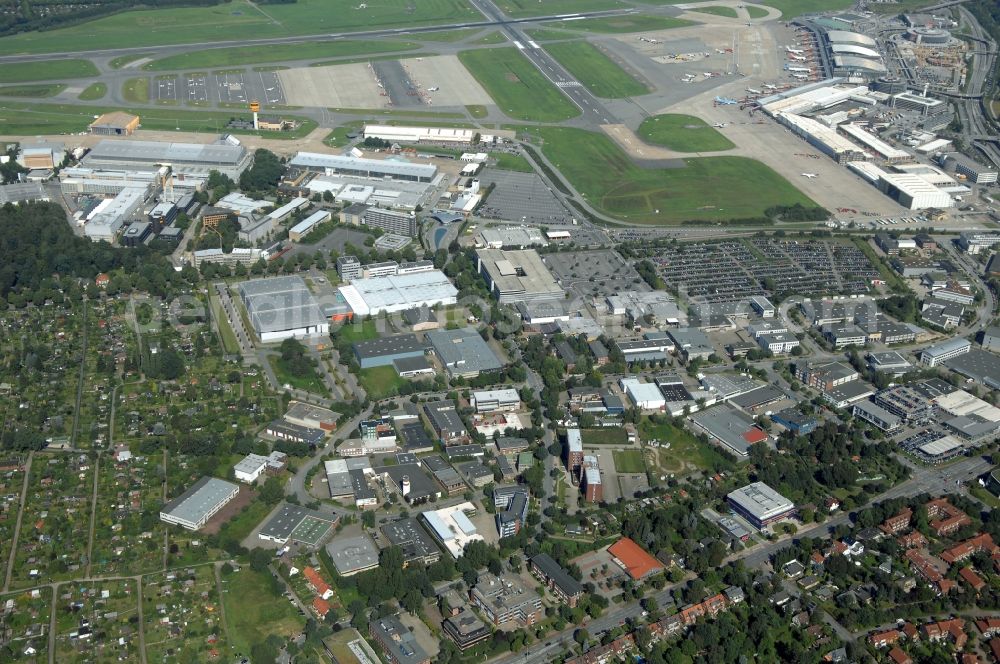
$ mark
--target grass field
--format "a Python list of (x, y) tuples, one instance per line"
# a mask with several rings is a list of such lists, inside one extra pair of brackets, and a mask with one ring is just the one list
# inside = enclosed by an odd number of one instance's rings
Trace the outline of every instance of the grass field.
[(92, 84), (82, 91), (78, 96), (79, 99), (85, 101), (95, 101), (104, 97), (107, 93), (108, 89), (106, 84), (101, 82), (97, 82)]
[(334, 128), (327, 136), (324, 140), (324, 144), (333, 147), (342, 147), (348, 144), (351, 140), (347, 134), (357, 131), (363, 126), (363, 122), (352, 122)]
[(293, 132), (248, 132), (224, 129), (229, 119), (240, 114), (231, 112), (178, 110), (170, 108), (124, 108), (107, 106), (43, 103), (16, 101), (2, 101), (0, 105), (0, 125), (7, 134), (14, 135), (64, 134), (84, 132), (95, 116), (112, 111), (123, 111), (140, 115), (143, 128), (164, 131), (180, 131), (220, 133), (225, 130), (237, 134), (252, 134), (278, 139), (288, 139), (302, 137), (316, 128), (316, 121), (306, 118), (297, 118), (303, 123)]
[(522, 156), (503, 152), (494, 155), (497, 161), (497, 168), (510, 171), (524, 172), (529, 173), (534, 171), (530, 163)]
[(131, 103), (146, 104), (149, 100), (149, 81), (148, 77), (138, 77), (129, 79), (123, 84), (122, 93), (125, 100)]
[(622, 98), (647, 94), (650, 88), (637, 80), (591, 43), (584, 41), (549, 43), (545, 49), (594, 95), (604, 98)]
[(0, 96), (34, 98), (41, 98), (54, 96), (63, 91), (67, 86), (63, 84), (52, 83), (48, 84), (30, 84), (14, 86), (6, 86), (0, 87)]
[(637, 132), (638, 136), (648, 143), (665, 147), (680, 152), (706, 152), (733, 149), (734, 145), (728, 138), (699, 118), (681, 114), (664, 114), (646, 118), (641, 124)]
[[(853, 5), (852, 0), (762, 0), (758, 3), (779, 10), (782, 14), (782, 19), (790, 19), (804, 14), (846, 9)], [(899, 4), (886, 5), (896, 12), (902, 11)]]
[(579, 115), (578, 109), (553, 85), (543, 76), (535, 66), (514, 47), (482, 50), (464, 51), (459, 54), (460, 60), (491, 96), (504, 113), (515, 119), (544, 122), (559, 122)]
[(119, 69), (131, 63), (144, 58), (150, 57), (151, 54), (128, 54), (113, 58), (109, 62), (109, 66), (114, 69)]
[(646, 469), (644, 458), (641, 450), (613, 450), (612, 452), (615, 468), (618, 473), (627, 474), (645, 473)]
[(473, 118), (479, 119), (487, 117), (488, 113), (486, 106), (480, 105), (467, 105), (466, 109), (470, 116)]
[(506, 36), (502, 33), (498, 31), (493, 31), (474, 41), (474, 43), (482, 45), (492, 45), (501, 44), (507, 42)]
[[(333, 112), (348, 115), (358, 115), (370, 117), (375, 116), (400, 117), (423, 118), (439, 118), (444, 119), (449, 118), (462, 119), (466, 119), (465, 114), (452, 112), (438, 111), (414, 111), (390, 109), (370, 109), (354, 108), (335, 107), (328, 109)], [(450, 124), (446, 126), (454, 126)]]
[(230, 40), (237, 44), (247, 40), (356, 31), (395, 27), (406, 28), (431, 25), (446, 25), (469, 20), (481, 20), (482, 16), (466, 0), (373, 0), (362, 4), (354, 0), (301, 0), (288, 4), (271, 4), (260, 7), (246, 0), (234, 0), (215, 6), (127, 11), (74, 26), (50, 31), (26, 33), (0, 39), (0, 55), (95, 49), (95, 44), (111, 44), (119, 48), (172, 44), (209, 43)]
[(590, 445), (604, 444), (617, 445), (623, 445), (627, 444), (627, 436), (625, 430), (619, 427), (605, 427), (596, 429), (582, 429), (581, 432), (582, 443)]
[(325, 395), (328, 394), (328, 390), (319, 373), (318, 369), (314, 368), (305, 376), (301, 376), (293, 375), (288, 369), (284, 361), (280, 356), (271, 357), (271, 362), (278, 380), (281, 385), (289, 385), (293, 388), (308, 391), (317, 394)]
[(624, 3), (617, 0), (499, 0), (495, 3), (508, 15), (515, 18), (595, 11), (613, 9), (625, 7)]
[(481, 31), (481, 28), (461, 28), (457, 29), (417, 33), (408, 35), (408, 38), (418, 41), (426, 41), (452, 43), (466, 39)]
[(765, 209), (775, 205), (816, 205), (786, 180), (765, 165), (752, 159), (737, 157), (711, 157), (687, 159), (683, 168), (641, 168), (632, 161), (605, 135), (575, 128), (555, 127), (539, 127), (535, 130), (543, 140), (543, 153), (588, 200), (590, 204), (610, 215), (645, 224), (670, 224), (688, 221), (719, 221), (762, 216)]
[(360, 341), (376, 339), (380, 336), (374, 320), (367, 319), (363, 321), (360, 325), (353, 323), (348, 323), (336, 330), (336, 337), (338, 341), (353, 343)]
[(270, 635), (278, 635), (284, 640), (289, 640), (302, 629), (305, 620), (291, 603), (281, 597), (275, 597), (270, 592), (271, 579), (263, 573), (257, 572), (246, 566), (236, 573), (224, 578), (223, 589), (226, 617), (232, 644), (236, 652), (249, 653), (251, 646), (264, 640)]
[(654, 462), (649, 465), (654, 466), (659, 473), (677, 473), (698, 470), (706, 470), (731, 467), (732, 463), (726, 458), (711, 444), (702, 442), (686, 429), (675, 427), (669, 423), (655, 425), (645, 418), (639, 425), (640, 436), (644, 441), (657, 440), (662, 444), (669, 443), (669, 448), (646, 448), (646, 452)]
[(146, 70), (186, 70), (190, 69), (235, 66), (284, 61), (307, 60), (399, 52), (421, 48), (418, 43), (398, 41), (348, 41), (343, 41), (300, 44), (280, 44), (263, 47), (239, 47), (212, 49), (187, 52), (146, 63), (142, 68)]
[(559, 24), (562, 29), (600, 33), (627, 33), (656, 30), (663, 30), (694, 25), (694, 22), (685, 19), (645, 14), (630, 14), (632, 15), (583, 19)]
[[(8, 65), (0, 67), (0, 84), (83, 78), (98, 75), (98, 70), (90, 60), (76, 59), (68, 59), (66, 60), (47, 60), (21, 63), (16, 65)], [(0, 45), (4, 40), (0, 39)]]
[(562, 30), (543, 28), (529, 29), (525, 32), (536, 41), (548, 41), (572, 39), (579, 38), (580, 35), (566, 30)]
[(402, 385), (406, 383), (406, 379), (400, 378), (393, 366), (381, 366), (359, 370), (358, 375), (359, 382), (364, 389), (369, 399), (378, 400), (396, 395)]
[(735, 8), (724, 6), (705, 6), (701, 7), (696, 7), (688, 10), (693, 12), (709, 14), (730, 18), (738, 18), (739, 15)]
[(749, 5), (745, 5), (745, 8), (748, 14), (751, 19), (758, 19), (766, 17), (768, 14), (767, 10), (755, 6)]

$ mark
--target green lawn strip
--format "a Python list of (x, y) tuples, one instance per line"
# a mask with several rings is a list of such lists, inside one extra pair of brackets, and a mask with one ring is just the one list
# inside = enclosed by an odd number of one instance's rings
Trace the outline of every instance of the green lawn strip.
[(284, 132), (257, 132), (226, 129), (226, 125), (232, 117), (250, 117), (239, 113), (214, 111), (197, 111), (168, 108), (120, 108), (103, 106), (6, 101), (0, 102), (0, 123), (7, 134), (26, 135), (73, 133), (84, 131), (97, 115), (117, 110), (140, 115), (143, 129), (166, 131), (210, 132), (217, 133), (224, 131), (231, 133), (256, 135), (277, 139), (289, 139), (304, 136), (316, 128), (316, 122), (312, 119), (286, 116), (302, 122), (296, 130)]
[(327, 394), (327, 388), (319, 374), (318, 370), (314, 368), (308, 375), (302, 376), (295, 375), (287, 368), (285, 361), (279, 356), (270, 358), (271, 362), (278, 380), (281, 385), (290, 385), (292, 388), (299, 389), (319, 394)]
[(855, 244), (866, 256), (872, 264), (878, 268), (882, 279), (889, 285), (890, 289), (896, 292), (905, 293), (910, 290), (906, 283), (898, 274), (895, 270), (891, 269), (881, 257), (879, 257), (873, 247), (862, 237), (852, 237), (852, 240)]
[(401, 386), (405, 384), (406, 380), (398, 375), (394, 366), (385, 366), (373, 367), (359, 370), (358, 377), (359, 382), (364, 389), (369, 399), (376, 400), (387, 398), (397, 395)]
[(212, 308), (212, 312), (217, 321), (224, 350), (227, 354), (239, 354), (241, 351), (238, 341), (226, 315), (222, 307), (214, 295), (210, 300)]
[[(0, 54), (11, 54), (80, 51), (95, 48), (95, 44), (112, 45), (117, 48), (137, 48), (169, 44), (216, 43), (226, 39), (238, 44), (249, 40), (367, 30), (397, 27), (407, 29), (423, 26), (444, 25), (482, 19), (482, 15), (466, 0), (380, 0), (361, 4), (355, 0), (298, 0), (294, 3), (266, 5), (266, 13), (247, 0), (233, 0), (213, 6), (126, 11), (66, 28), (20, 34), (0, 39)], [(266, 53), (273, 45), (262, 45), (261, 50)]]
[(6, 86), (0, 87), (0, 96), (15, 97), (40, 98), (55, 96), (64, 90), (67, 86), (64, 84), (53, 83), (55, 84), (31, 84), (12, 86)]
[(131, 103), (146, 104), (149, 100), (149, 77), (138, 77), (129, 79), (123, 84), (122, 94), (125, 100)]
[(715, 15), (730, 18), (738, 18), (739, 15), (735, 8), (724, 6), (703, 6), (690, 8), (686, 11)]
[(544, 122), (558, 122), (577, 116), (580, 112), (556, 87), (549, 82), (533, 64), (514, 47), (504, 48), (464, 51), (459, 54), (460, 60), (491, 96), (503, 112), (512, 118)]
[(626, 5), (618, 0), (546, 0), (542, 1), (534, 0), (498, 0), (497, 4), (504, 13), (511, 17), (516, 18), (607, 10), (622, 8)]
[(765, 8), (759, 7), (751, 5), (745, 5), (745, 8), (748, 14), (751, 19), (759, 19), (767, 17), (769, 13)]
[[(100, 74), (92, 62), (82, 59), (66, 59), (64, 60), (44, 60), (20, 63), (15, 65), (7, 65), (0, 67), (0, 83), (15, 83), (82, 78), (96, 76)], [(0, 39), (0, 45), (4, 40)]]
[(342, 147), (348, 144), (351, 140), (348, 136), (349, 133), (358, 132), (363, 126), (364, 122), (352, 122), (334, 128), (327, 136), (324, 140), (324, 144), (333, 147)]
[(264, 47), (233, 47), (193, 51), (166, 57), (143, 65), (144, 70), (180, 70), (194, 68), (211, 68), (297, 60), (307, 60), (389, 53), (418, 49), (420, 45), (414, 42), (394, 41), (371, 41), (347, 40), (345, 41), (305, 43), (299, 44), (275, 44)]
[[(395, 117), (436, 118), (445, 118), (466, 119), (465, 114), (452, 112), (438, 111), (415, 111), (388, 109), (373, 109), (351, 108), (333, 107), (328, 109), (332, 112), (347, 115), (373, 116), (378, 115), (382, 116)], [(454, 126), (450, 124), (447, 126)]]
[(726, 137), (701, 119), (693, 116), (680, 114), (664, 114), (646, 118), (641, 124), (637, 132), (638, 136), (647, 143), (666, 147), (679, 152), (706, 152), (732, 149), (736, 146)]
[[(846, 9), (852, 6), (852, 0), (763, 0), (759, 3), (779, 10), (782, 14), (781, 18), (787, 20), (806, 14), (812, 13)], [(900, 4), (894, 3), (885, 6), (896, 13), (901, 11)], [(874, 2), (871, 11), (876, 11)]]
[(503, 170), (522, 172), (530, 173), (534, 171), (530, 163), (523, 156), (502, 152), (492, 155), (497, 161), (496, 167)]
[(646, 468), (644, 458), (641, 450), (613, 450), (612, 453), (616, 472), (623, 474), (627, 474), (646, 473)]
[(552, 41), (572, 39), (580, 38), (579, 34), (565, 30), (544, 28), (526, 29), (526, 33), (533, 39), (537, 41)]
[(597, 429), (581, 429), (581, 436), (583, 444), (592, 445), (604, 444), (615, 445), (623, 445), (627, 443), (627, 437), (624, 429), (617, 427), (606, 427)]
[(488, 109), (483, 105), (467, 105), (466, 108), (467, 111), (471, 117), (478, 119), (484, 118), (488, 116)]
[(645, 224), (671, 224), (689, 221), (720, 221), (761, 217), (767, 208), (777, 205), (816, 205), (789, 182), (765, 165), (755, 160), (741, 157), (710, 157), (685, 159), (683, 168), (640, 168), (604, 134), (566, 127), (536, 127), (533, 131), (543, 139), (542, 152), (592, 205), (610, 215)]
[(596, 96), (604, 98), (622, 98), (647, 94), (650, 89), (624, 70), (594, 45), (585, 41), (552, 43), (545, 46), (546, 50), (581, 83)]
[(101, 82), (95, 82), (82, 91), (78, 96), (79, 99), (85, 101), (95, 101), (104, 97), (107, 93), (108, 89), (106, 84)]
[(508, 41), (505, 35), (498, 31), (493, 31), (474, 41), (473, 43), (481, 45), (495, 45), (504, 43)]
[(109, 66), (114, 69), (120, 69), (133, 62), (150, 57), (150, 54), (129, 54), (116, 57), (109, 61)]
[(662, 30), (696, 25), (693, 21), (672, 17), (643, 14), (631, 14), (633, 15), (591, 18), (566, 22), (554, 22), (545, 24), (551, 26), (559, 25), (560, 29), (598, 33), (619, 34), (657, 30)]
[(269, 574), (257, 572), (246, 565), (238, 572), (223, 579), (223, 598), (231, 643), (236, 652), (249, 653), (252, 646), (263, 641), (270, 635), (276, 635), (287, 641), (300, 632), (306, 621), (291, 603), (280, 596), (275, 596), (271, 591), (272, 580)]
[(450, 30), (411, 33), (406, 37), (418, 41), (426, 41), (451, 43), (460, 41), (470, 37), (481, 31), (481, 28), (461, 28)]

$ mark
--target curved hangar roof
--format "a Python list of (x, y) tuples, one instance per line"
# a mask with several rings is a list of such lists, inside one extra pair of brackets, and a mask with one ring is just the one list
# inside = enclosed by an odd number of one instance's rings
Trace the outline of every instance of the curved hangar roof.
[(852, 55), (875, 59), (881, 59), (879, 52), (870, 48), (853, 44), (835, 43), (831, 45), (831, 50), (835, 53)]
[(828, 38), (831, 43), (856, 44), (872, 47), (876, 46), (875, 40), (863, 34), (849, 31), (831, 30), (826, 33)]

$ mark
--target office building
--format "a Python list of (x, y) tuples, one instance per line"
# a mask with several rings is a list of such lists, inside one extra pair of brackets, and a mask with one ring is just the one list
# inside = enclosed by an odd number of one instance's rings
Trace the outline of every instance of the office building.
[(477, 249), (477, 269), (484, 277), (491, 291), (501, 304), (515, 304), (519, 302), (533, 302), (561, 299), (566, 295), (544, 264), (543, 260), (534, 249), (517, 250)]
[(970, 341), (961, 337), (957, 337), (925, 349), (921, 352), (920, 360), (923, 365), (930, 367), (937, 366), (951, 359), (958, 357), (967, 353), (971, 350), (972, 346)]
[(539, 579), (555, 596), (573, 609), (584, 593), (584, 589), (580, 582), (573, 578), (553, 559), (547, 554), (543, 553), (530, 558), (529, 569), (535, 577)]
[(415, 214), (411, 212), (403, 212), (379, 208), (370, 207), (362, 214), (362, 223), (367, 226), (381, 229), (386, 232), (412, 238), (417, 236), (418, 226)]
[(493, 493), (494, 506), (496, 510), (496, 523), (500, 538), (516, 535), (524, 525), (526, 519), (530, 501), (527, 488), (519, 485), (495, 487)]
[(566, 429), (567, 455), (567, 469), (574, 474), (578, 474), (583, 462), (583, 453), (582, 438), (580, 429), (574, 428)]
[(758, 529), (762, 529), (769, 525), (792, 517), (795, 513), (795, 507), (793, 503), (762, 482), (756, 482), (727, 494), (727, 501), (732, 509), (739, 515), (746, 519)]
[(942, 163), (946, 170), (953, 171), (962, 176), (968, 181), (978, 184), (995, 184), (998, 179), (998, 173), (996, 169), (982, 164), (958, 152), (943, 154)]
[(518, 578), (508, 574), (497, 576), (487, 572), (480, 574), (478, 579), (470, 594), (471, 599), (482, 611), (489, 621), (495, 626), (510, 622), (515, 622), (522, 626), (530, 626), (539, 621), (544, 614), (541, 597), (531, 589), (524, 587)]
[(179, 525), (189, 530), (197, 530), (204, 526), (207, 521), (238, 495), (239, 491), (238, 485), (213, 477), (203, 477), (179, 496), (165, 504), (160, 513), (160, 519), (169, 524)]
[(440, 559), (441, 553), (431, 538), (414, 517), (410, 517), (393, 521), (382, 526), (381, 531), (391, 545), (399, 547), (403, 554), (404, 566), (414, 563), (419, 563), (425, 565), (432, 564)]
[(369, 621), (369, 636), (379, 645), (390, 664), (430, 664), (431, 659), (424, 649), (420, 645), (412, 632), (399, 620), (398, 616), (393, 615), (380, 618), (374, 618)]
[(483, 537), (479, 535), (475, 526), (468, 517), (467, 513), (476, 513), (476, 506), (469, 501), (437, 510), (424, 511), (421, 515), (428, 527), (431, 534), (440, 545), (454, 558), (460, 558), (466, 545), (473, 541), (484, 541)]
[(477, 413), (502, 412), (517, 411), (521, 406), (520, 394), (519, 396), (517, 389), (508, 388), (504, 389), (482, 390), (473, 392), (470, 400), (471, 406), (475, 409)]
[(580, 469), (580, 481), (586, 501), (592, 503), (597, 503), (603, 501), (603, 487), (601, 474), (598, 460), (596, 456), (584, 455)]

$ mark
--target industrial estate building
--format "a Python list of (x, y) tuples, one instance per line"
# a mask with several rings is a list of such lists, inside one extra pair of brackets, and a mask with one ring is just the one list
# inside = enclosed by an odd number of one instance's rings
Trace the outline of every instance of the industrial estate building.
[(409, 274), (397, 275), (398, 266), (394, 266), (393, 275), (381, 277), (353, 279), (350, 285), (342, 286), (338, 289), (355, 315), (361, 317), (377, 315), (381, 313), (392, 313), (415, 308), (453, 305), (457, 303), (457, 290), (440, 270), (430, 270)]
[(213, 169), (235, 180), (252, 164), (253, 156), (243, 146), (228, 143), (200, 144), (131, 140), (127, 141), (104, 140), (97, 143), (81, 161), (83, 167), (116, 170), (158, 170), (161, 165), (168, 164), (174, 173), (208, 174)]
[(213, 477), (203, 477), (179, 496), (165, 504), (160, 512), (160, 519), (166, 523), (179, 525), (189, 530), (196, 530), (204, 526), (208, 520), (238, 495), (240, 489), (238, 485)]
[(727, 501), (736, 514), (744, 518), (757, 528), (762, 529), (771, 524), (790, 518), (795, 512), (794, 504), (763, 482), (756, 482), (727, 494)]
[(123, 112), (116, 111), (103, 114), (88, 125), (89, 133), (93, 135), (124, 136), (131, 136), (139, 126), (141, 120), (138, 116)]
[(475, 328), (462, 328), (457, 330), (440, 329), (428, 331), (425, 337), (450, 375), (473, 378), (484, 372), (497, 371), (504, 365)]
[(302, 278), (297, 276), (278, 277), (252, 280), (241, 283), (238, 288), (250, 322), (261, 341), (266, 343), (280, 341), (285, 339), (322, 336), (329, 334), (329, 321), (323, 314)]
[(377, 160), (350, 156), (303, 152), (299, 152), (289, 162), (289, 166), (315, 172), (367, 178), (386, 179), (428, 183), (433, 181), (438, 172), (437, 167), (430, 164), (415, 164), (397, 160)]
[(532, 249), (507, 251), (494, 249), (480, 249), (476, 251), (478, 264), (477, 268), (486, 280), (491, 291), (502, 304), (528, 303), (547, 300), (562, 299), (565, 293), (547, 269), (537, 251)]

